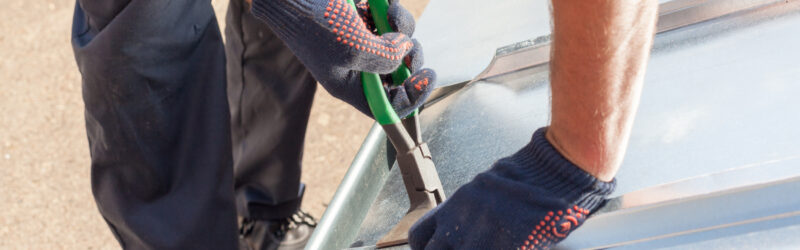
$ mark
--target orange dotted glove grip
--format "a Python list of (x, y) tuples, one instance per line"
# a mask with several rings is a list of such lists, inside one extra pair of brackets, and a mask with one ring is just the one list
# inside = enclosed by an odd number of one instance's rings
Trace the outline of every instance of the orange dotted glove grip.
[[(374, 27), (364, 13), (352, 7), (344, 0), (254, 0), (252, 6), (253, 14), (268, 24), (305, 66), (320, 84), (334, 96), (352, 105), (366, 115), (372, 116), (364, 95), (360, 72), (368, 72), (387, 74), (395, 70), (401, 63), (405, 63), (413, 74), (400, 85), (394, 87), (389, 77), (382, 77), (390, 101), (397, 114), (402, 117), (409, 114), (423, 103), (434, 86), (435, 72), (429, 69), (420, 69), (422, 64), (422, 52), (421, 45), (410, 37), (413, 33), (413, 17), (396, 2), (391, 4), (389, 10), (389, 22), (398, 32), (384, 34), (379, 36), (374, 34)], [(366, 8), (365, 2), (358, 4)]]

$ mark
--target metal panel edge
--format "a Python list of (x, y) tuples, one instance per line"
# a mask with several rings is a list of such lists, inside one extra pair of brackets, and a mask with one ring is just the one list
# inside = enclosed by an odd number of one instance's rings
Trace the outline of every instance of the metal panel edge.
[(800, 169), (793, 165), (791, 161), (800, 159), (800, 157), (788, 157), (783, 159), (774, 160), (767, 162), (751, 164), (728, 170), (689, 178), (630, 192), (615, 198), (610, 199), (604, 207), (597, 211), (595, 215), (615, 212), (621, 210), (639, 209), (679, 202), (686, 199), (695, 199), (708, 195), (714, 196), (727, 192), (734, 192), (748, 188), (757, 188), (764, 185), (769, 185), (789, 180), (800, 181)]
[[(792, 0), (676, 0), (659, 4), (659, 15), (656, 33), (662, 33), (735, 13), (773, 4), (787, 3)], [(472, 82), (482, 80), (516, 71), (549, 63), (551, 42), (549, 34), (537, 38), (516, 43), (497, 49), (495, 56), (483, 72), (477, 75)]]
[[(355, 237), (366, 214), (366, 209), (371, 205), (384, 183), (391, 166), (380, 167), (380, 160), (389, 161), (380, 157), (386, 155), (386, 137), (381, 126), (375, 123), (368, 134), (338, 188), (307, 244), (305, 249), (339, 249), (347, 247)], [(377, 188), (369, 188), (375, 186)]]
[[(594, 216), (558, 245), (556, 249), (600, 249), (634, 245), (652, 241), (664, 240), (685, 235), (768, 221), (781, 219), (800, 215), (797, 205), (800, 199), (790, 191), (800, 189), (800, 176), (764, 184), (758, 184), (680, 200), (659, 206), (618, 210), (614, 212)], [(641, 223), (647, 221), (652, 223)]]

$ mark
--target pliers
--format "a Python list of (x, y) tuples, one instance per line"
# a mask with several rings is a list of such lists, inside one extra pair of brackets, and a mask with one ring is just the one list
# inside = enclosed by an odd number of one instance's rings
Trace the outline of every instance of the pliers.
[[(399, 166), (410, 202), (410, 206), (406, 214), (394, 228), (380, 239), (377, 244), (378, 248), (404, 244), (408, 242), (408, 232), (411, 226), (427, 212), (445, 200), (444, 191), (427, 146), (422, 140), (418, 114), (417, 110), (401, 120), (394, 111), (388, 100), (381, 80), (378, 74), (361, 72), (362, 82), (368, 104), (375, 119), (382, 127), (397, 152), (396, 158)], [(389, 4), (387, 0), (368, 0), (373, 20), (379, 34), (392, 32), (387, 15)], [(410, 76), (410, 72), (406, 66), (402, 64), (391, 76), (395, 85), (401, 84)], [(356, 8), (353, 0), (347, 0), (349, 4)]]

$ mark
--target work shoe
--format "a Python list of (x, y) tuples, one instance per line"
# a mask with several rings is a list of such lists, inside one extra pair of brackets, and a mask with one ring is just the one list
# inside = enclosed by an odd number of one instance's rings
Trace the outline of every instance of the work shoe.
[(273, 220), (255, 220), (247, 218), (243, 218), (240, 224), (239, 234), (240, 249), (253, 250), (286, 250), (303, 249), (308, 241), (316, 225), (316, 220), (308, 214), (299, 209), (295, 214), (285, 219)]

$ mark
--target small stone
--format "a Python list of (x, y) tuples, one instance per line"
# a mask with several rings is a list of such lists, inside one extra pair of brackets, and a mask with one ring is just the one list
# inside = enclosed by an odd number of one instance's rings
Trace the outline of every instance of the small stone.
[(4, 157), (7, 161), (8, 160), (11, 158), (11, 155), (9, 154), (5, 154)]

